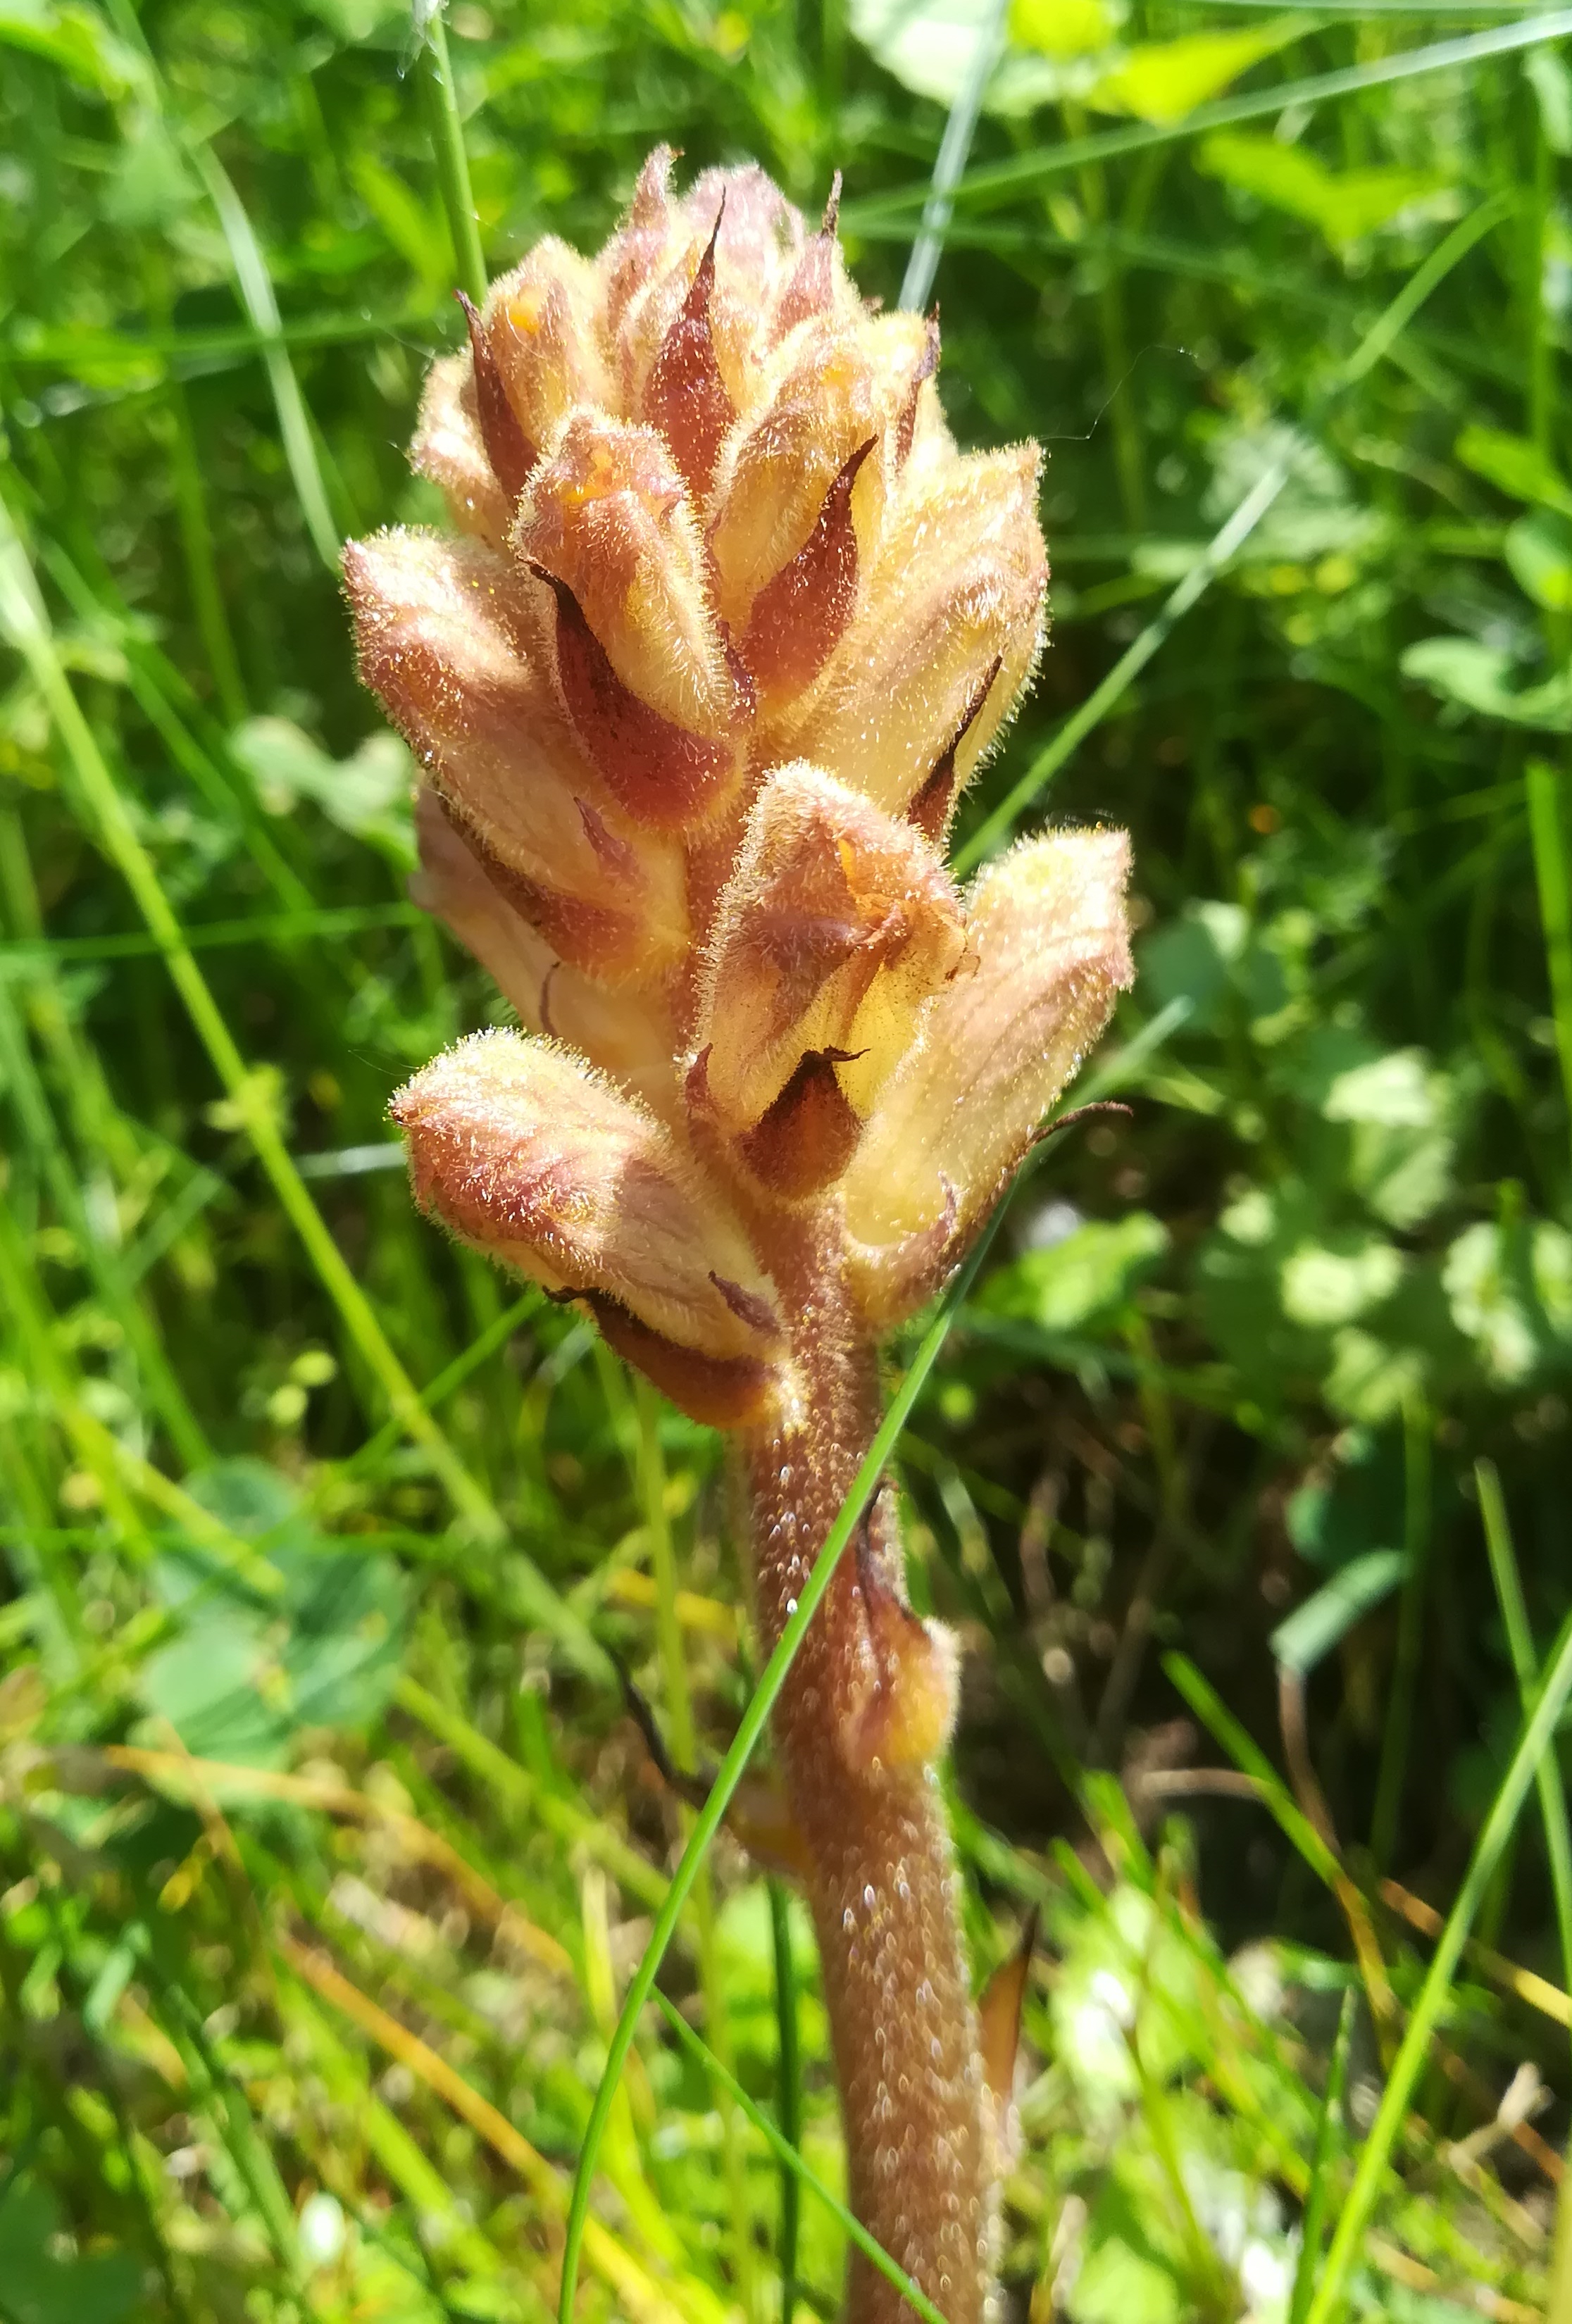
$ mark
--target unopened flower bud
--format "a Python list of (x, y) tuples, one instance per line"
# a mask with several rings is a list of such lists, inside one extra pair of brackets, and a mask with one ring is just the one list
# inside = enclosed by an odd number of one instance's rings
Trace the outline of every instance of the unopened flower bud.
[(834, 1082), (856, 1113), (865, 1114), (910, 1039), (920, 1008), (957, 966), (965, 945), (958, 899), (939, 861), (920, 835), (809, 767), (798, 765), (771, 776), (754, 804), (733, 877), (720, 902), (698, 1036), (706, 1056), (707, 1100), (722, 1126), (734, 1133), (753, 1128), (785, 1091), (810, 1051), (830, 1060)]
[(661, 429), (698, 501), (707, 495), (722, 438), (756, 396), (758, 358), (772, 338), (775, 309), (794, 277), (802, 247), (801, 218), (757, 167), (703, 173), (686, 198), (676, 203), (645, 171), (626, 227), (612, 247), (608, 302), (624, 408)]
[[(801, 334), (778, 358), (767, 399), (748, 420), (728, 448), (708, 534), (720, 611), (741, 635), (759, 592), (798, 555), (818, 521), (832, 484), (855, 453), (875, 442), (885, 416), (879, 401), (877, 372), (855, 326), (826, 319)], [(859, 486), (857, 503), (865, 541), (876, 538), (867, 530), (883, 493), (877, 463)]]
[(668, 1012), (656, 999), (609, 990), (563, 962), (512, 905), (456, 828), (433, 789), (422, 786), (414, 811), (420, 867), (409, 884), (411, 899), (445, 924), (512, 1004), (527, 1032), (544, 1034), (578, 1051), (661, 1114), (677, 1110), (671, 1067), (672, 1031)]
[(508, 566), (477, 544), (450, 543), (427, 534), (394, 531), (347, 547), (343, 571), (357, 629), (362, 674), (396, 719), (487, 872), (560, 956), (612, 982), (650, 982), (683, 957), (689, 940), (681, 861), (669, 844), (650, 837), (622, 816), (581, 752), (549, 681), (522, 650), (529, 608)]
[(415, 1198), (461, 1239), (559, 1293), (585, 1298), (614, 1333), (624, 1316), (625, 1351), (666, 1386), (683, 1377), (711, 1400), (726, 1382), (739, 1405), (751, 1408), (768, 1389), (777, 1333), (772, 1296), (744, 1237), (662, 1126), (645, 1110), (554, 1044), (495, 1030), (473, 1036), (435, 1060), (399, 1092), (390, 1110), (407, 1137)]
[(595, 312), (598, 284), (595, 268), (555, 237), (547, 237), (534, 247), (522, 263), (493, 285), (482, 318), (491, 355), (516, 421), (534, 459), (549, 447), (569, 412), (581, 406), (608, 408), (613, 400), (613, 389), (598, 342)]
[(474, 372), (469, 355), (444, 357), (433, 364), (426, 383), (410, 455), (411, 468), (438, 485), (445, 499), (454, 524), (499, 551), (505, 542), (512, 518), (512, 502), (489, 461), (476, 414)]
[[(1036, 453), (1030, 448), (935, 464), (894, 497), (885, 520), (878, 566), (814, 698), (801, 714), (817, 760), (892, 813), (901, 813), (931, 779), (945, 752), (956, 749), (955, 785), (962, 788), (1018, 696), (1040, 649), (1046, 560), (1036, 516)], [(993, 672), (985, 697), (976, 707), (979, 686)]]
[(843, 1185), (847, 1229), (865, 1248), (857, 1267), (861, 1297), (874, 1322), (886, 1326), (934, 1286), (911, 1281), (908, 1248), (954, 1214), (949, 1249), (977, 1224), (1020, 1160), (1047, 1111), (1104, 1028), (1117, 992), (1133, 980), (1124, 897), (1129, 867), (1129, 842), (1122, 832), (1059, 832), (1018, 847), (983, 874), (967, 903), (967, 941), (976, 973), (958, 976), (928, 1005), (920, 1036), (870, 1120)]
[(704, 818), (723, 800), (742, 770), (741, 744), (752, 709), (749, 695), (708, 607), (700, 547), (680, 474), (658, 434), (579, 411), (569, 420), (551, 458), (536, 470), (514, 536), (515, 550), (550, 588), (555, 601), (555, 650), (563, 698), (587, 750), (630, 814), (657, 827), (679, 828)]

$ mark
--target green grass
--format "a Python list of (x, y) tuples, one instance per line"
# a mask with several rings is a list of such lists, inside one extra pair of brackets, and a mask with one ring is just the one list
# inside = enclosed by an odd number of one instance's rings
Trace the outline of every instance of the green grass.
[[(356, 685), (333, 562), (347, 534), (436, 513), (402, 461), (425, 362), (461, 328), (452, 298), (550, 231), (594, 248), (660, 138), (691, 168), (754, 154), (809, 209), (843, 169), (847, 251), (866, 289), (898, 298), (966, 60), (870, 5), (456, 5), (423, 50), (398, 8), (40, 0), (0, 11), (0, 2324), (548, 2318), (580, 2227), (578, 2314), (709, 2323), (833, 2314), (845, 2251), (842, 2164), (807, 1916), (721, 1832), (720, 1801), (764, 1727), (717, 1443), (631, 1383), (578, 1321), (459, 1255), (412, 1213), (384, 1119), (395, 1082), (497, 1003), (406, 898), (409, 769)], [(938, 263), (947, 409), (965, 442), (1043, 438), (1055, 632), (1035, 695), (962, 814), (966, 864), (1048, 816), (1127, 823), (1136, 848), (1141, 976), (1087, 1088), (1128, 1104), (1050, 1143), (977, 1275), (891, 1356), (915, 1601), (961, 1627), (966, 1684), (951, 1784), (978, 1980), (1041, 1907), (1002, 2244), (1010, 2316), (1089, 2324), (1572, 2314), (1572, 2244), (1552, 2263), (1555, 2166), (1572, 2099), (1566, 2027), (1521, 1997), (1572, 1977), (1572, 1862), (1555, 1733), (1565, 1692), (1572, 1299), (1572, 456), (1562, 383), (1572, 340), (1572, 17), (1370, 5), (1285, 17), (1210, 0), (1023, 5), (957, 177)], [(723, 1777), (697, 1819), (663, 1787), (625, 1711), (614, 1654), (649, 1698), (677, 1763)], [(1545, 2105), (1495, 2114), (1525, 2061)]]

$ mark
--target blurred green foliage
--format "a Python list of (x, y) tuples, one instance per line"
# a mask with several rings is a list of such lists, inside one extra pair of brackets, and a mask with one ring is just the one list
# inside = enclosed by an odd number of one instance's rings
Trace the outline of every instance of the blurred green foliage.
[[(435, 521), (403, 466), (426, 363), (455, 340), (460, 270), (435, 160), (421, 41), (379, 0), (0, 0), (0, 2315), (10, 2324), (125, 2319), (537, 2319), (549, 2312), (567, 2177), (681, 1820), (623, 1708), (606, 1646), (631, 1665), (674, 1739), (707, 1762), (734, 1727), (751, 1668), (717, 1446), (670, 1415), (657, 1470), (619, 1370), (584, 1327), (448, 1249), (411, 1213), (384, 1104), (427, 1056), (499, 1010), (407, 898), (409, 765), (356, 685), (331, 555), (336, 539), (384, 522)], [(1378, 1886), (1383, 1873), (1446, 1908), (1520, 1719), (1520, 1698), (1484, 1554), (1474, 1464), (1494, 1463), (1539, 1651), (1572, 1603), (1572, 73), (1487, 6), (1267, 14), (1224, 0), (1020, 0), (1010, 9), (939, 265), (944, 391), (968, 443), (1035, 435), (1048, 453), (1054, 641), (957, 835), (964, 848), (1255, 488), (1281, 475), (1237, 552), (1033, 798), (1022, 821), (1107, 817), (1134, 836), (1141, 976), (1090, 1091), (1117, 1115), (1068, 1130), (1013, 1217), (908, 1433), (913, 1598), (961, 1627), (966, 1684), (953, 1775), (979, 1975), (1009, 1955), (1032, 1905), (1045, 1909), (1006, 2206), (1012, 2314), (1121, 2324), (1304, 2314), (1297, 2223), (1314, 2181), (1336, 2208), (1425, 1946)], [(843, 229), (860, 279), (892, 300), (948, 108), (995, 19), (981, 0), (541, 0), (446, 14), (465, 146), (488, 263), (498, 269), (544, 232), (602, 241), (650, 145), (682, 148), (685, 171), (751, 154), (815, 209), (846, 172)], [(1526, 1818), (1347, 2292), (1354, 2314), (1538, 2314), (1567, 2107), (1565, 2032), (1526, 2005), (1502, 1955), (1564, 1983), (1539, 1822)], [(585, 2314), (776, 2314), (780, 2172), (725, 2098), (652, 2024), (642, 2035), (603, 2155)], [(803, 2154), (836, 2185), (840, 2160), (805, 1919), (789, 1917), (800, 2092), (778, 2089), (785, 1963), (755, 1875), (728, 1841), (702, 1887), (666, 1983), (750, 2094), (801, 2104)], [(1303, 1794), (1296, 1702), (1349, 1879), (1341, 1902), (1211, 1743), (1180, 1718), (1154, 1650), (1178, 1645)], [(842, 2241), (805, 2192), (795, 2277), (800, 2310), (832, 2313)], [(1321, 2135), (1322, 2098), (1342, 1993), (1360, 1982), (1345, 2114)], [(1494, 2109), (1523, 2061), (1558, 2095)]]

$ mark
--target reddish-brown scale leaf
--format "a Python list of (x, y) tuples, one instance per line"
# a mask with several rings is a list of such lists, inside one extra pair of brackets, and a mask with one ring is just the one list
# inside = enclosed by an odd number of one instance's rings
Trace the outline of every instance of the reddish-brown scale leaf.
[(1011, 2098), (1030, 1967), (1038, 1934), (1039, 1914), (1034, 1907), (1016, 1952), (992, 1974), (978, 2003), (979, 2046), (985, 2080), (998, 2106), (1007, 2107)]
[(716, 1358), (682, 1345), (652, 1330), (619, 1302), (592, 1288), (579, 1295), (609, 1345), (651, 1380), (680, 1410), (699, 1423), (723, 1429), (737, 1428), (759, 1418), (769, 1396), (773, 1376), (768, 1364), (747, 1358)]
[(809, 240), (778, 306), (772, 344), (778, 344), (798, 324), (831, 308), (834, 288), (834, 262), (842, 180), (838, 170), (835, 174), (820, 232)]
[(922, 385), (937, 372), (940, 350), (937, 305), (929, 323), (923, 353), (920, 359), (897, 426), (895, 438), (895, 457), (897, 468), (903, 466), (911, 452), (914, 437), (920, 394)]
[(769, 1777), (745, 1777), (735, 1792), (726, 1816), (726, 1828), (762, 1868), (776, 1873), (805, 1887), (810, 1880), (813, 1868), (810, 1853), (779, 1781)]
[(635, 820), (653, 829), (680, 829), (703, 818), (730, 787), (735, 770), (735, 754), (727, 745), (694, 735), (646, 706), (623, 683), (588, 624), (571, 589), (536, 564), (530, 569), (551, 588), (556, 599), (559, 675), (565, 706), (587, 751), (620, 804)]
[(737, 1139), (737, 1149), (753, 1176), (773, 1194), (787, 1200), (803, 1200), (834, 1183), (847, 1165), (862, 1130), (861, 1120), (840, 1089), (834, 1066), (847, 1060), (846, 1051), (825, 1049), (807, 1053), (781, 1093), (753, 1128)]
[(510, 403), (480, 313), (462, 289), (454, 292), (466, 315), (474, 366), (476, 416), (487, 459), (509, 503), (516, 502), (539, 456), (524, 432)]
[(933, 1764), (948, 1741), (957, 1700), (957, 1657), (950, 1633), (924, 1623), (886, 1579), (874, 1544), (874, 1528), (889, 1531), (888, 1488), (883, 1488), (854, 1536), (856, 1577), (873, 1663), (873, 1683), (861, 1702), (847, 1705), (841, 1740), (849, 1763), (863, 1772), (878, 1766), (887, 1770)]
[(996, 656), (966, 705), (960, 722), (944, 752), (908, 807), (906, 817), (935, 847), (942, 847), (957, 787), (956, 756), (962, 741), (980, 713), (1003, 665), (1003, 656)]
[(559, 1038), (558, 1029), (552, 1019), (550, 1005), (550, 998), (551, 987), (563, 964), (560, 961), (554, 961), (542, 980), (537, 1006), (541, 1029), (549, 1038)]
[(641, 877), (637, 854), (628, 842), (611, 832), (603, 818), (593, 807), (581, 798), (576, 801), (580, 821), (592, 849), (610, 875), (624, 885), (637, 886)]
[(767, 1341), (780, 1338), (780, 1318), (767, 1300), (722, 1274), (711, 1269), (708, 1279), (719, 1292), (732, 1312), (753, 1331)]
[(858, 550), (850, 504), (856, 476), (877, 440), (871, 437), (848, 457), (832, 482), (809, 539), (794, 558), (763, 586), (754, 602), (743, 653), (761, 689), (791, 694), (807, 685), (822, 669), (846, 627), (855, 606), (858, 575)]
[(670, 325), (653, 364), (643, 394), (643, 417), (658, 428), (698, 499), (708, 492), (721, 441), (737, 416), (719, 368), (710, 326), (710, 304), (715, 282), (717, 245), (725, 208), (723, 198), (712, 235), (676, 319)]
[(712, 1045), (707, 1045), (695, 1057), (685, 1076), (684, 1093), (689, 1110), (698, 1112), (712, 1111), (708, 1088), (708, 1065)]

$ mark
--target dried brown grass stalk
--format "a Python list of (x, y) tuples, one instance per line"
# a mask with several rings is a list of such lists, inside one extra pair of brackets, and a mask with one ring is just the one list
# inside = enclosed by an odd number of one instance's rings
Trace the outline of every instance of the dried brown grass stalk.
[[(419, 1201), (465, 1240), (581, 1304), (615, 1347), (689, 1414), (735, 1434), (746, 1493), (757, 1621), (772, 1645), (878, 1424), (877, 1341), (929, 1299), (955, 1266), (1129, 979), (1123, 834), (1059, 830), (1014, 849), (961, 895), (942, 860), (955, 802), (1012, 710), (1041, 649), (1046, 578), (1034, 447), (963, 456), (941, 415), (935, 323), (869, 309), (845, 274), (831, 208), (814, 234), (757, 169), (708, 172), (679, 198), (664, 150), (646, 164), (624, 225), (594, 261), (546, 239), (469, 314), (469, 349), (430, 374), (412, 457), (445, 492), (459, 537), (397, 530), (351, 547), (345, 562), (364, 674), (422, 761), (421, 894), (495, 976), (526, 1029), (481, 1033), (429, 1065), (395, 1099)], [(774, 1735), (823, 1957), (857, 2213), (955, 2324), (974, 2324), (989, 2304), (997, 2136), (956, 1911), (954, 1868), (934, 1771), (954, 1721), (957, 1659), (948, 1635), (909, 1609), (895, 1501), (878, 1497), (781, 1693)], [(903, 2310), (890, 2285), (857, 2261), (848, 2299), (855, 2324), (887, 2324)]]

